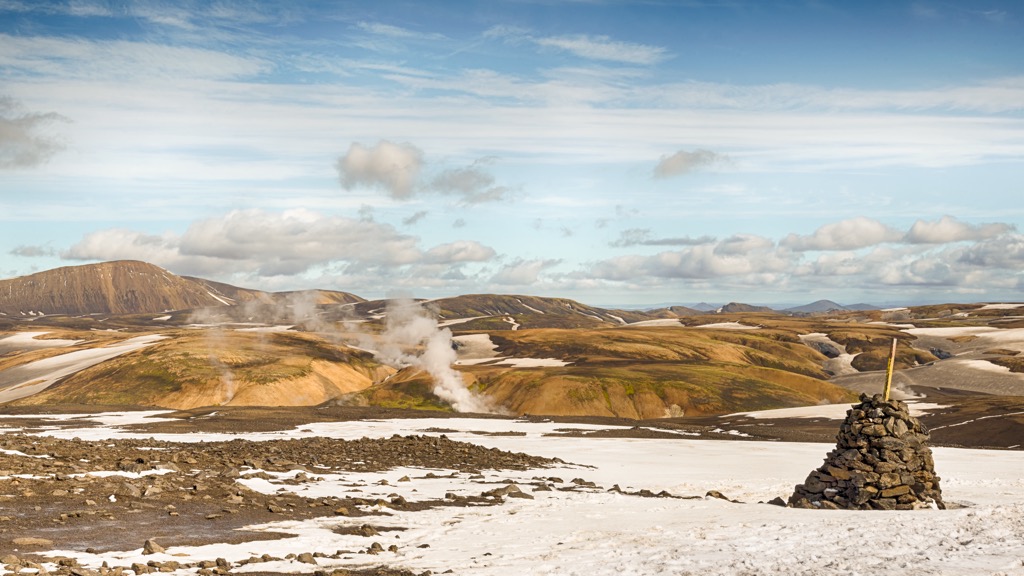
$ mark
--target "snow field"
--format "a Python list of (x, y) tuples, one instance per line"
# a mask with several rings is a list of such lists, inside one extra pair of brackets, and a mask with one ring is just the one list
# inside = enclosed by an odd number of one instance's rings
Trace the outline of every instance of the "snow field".
[[(319, 558), (320, 569), (369, 567), (380, 565), (472, 575), (543, 574), (557, 575), (686, 574), (790, 574), (810, 576), (896, 572), (907, 575), (988, 574), (1024, 575), (1024, 452), (934, 448), (937, 473), (942, 477), (945, 501), (965, 508), (903, 512), (864, 512), (797, 510), (756, 503), (789, 494), (824, 457), (833, 446), (820, 444), (543, 436), (565, 428), (584, 430), (596, 427), (505, 420), (433, 419), (318, 423), (300, 427), (290, 435), (319, 435), (343, 438), (384, 437), (394, 434), (440, 434), (427, 429), (444, 429), (448, 437), (487, 446), (559, 458), (572, 463), (547, 469), (521, 471), (484, 471), (482, 480), (460, 472), (446, 478), (446, 470), (398, 469), (380, 473), (312, 473), (324, 480), (292, 485), (278, 483), (295, 473), (240, 480), (255, 490), (272, 492), (283, 489), (310, 495), (325, 494), (386, 498), (395, 493), (411, 501), (433, 499), (447, 492), (477, 495), (511, 479), (535, 500), (508, 498), (503, 504), (483, 507), (441, 507), (415, 513), (383, 509), (387, 516), (278, 522), (253, 528), (289, 534), (289, 538), (231, 545), (168, 548), (166, 554), (143, 556), (140, 549), (102, 554), (55, 550), (52, 554), (73, 556), (86, 566), (154, 560), (194, 561), (221, 557), (234, 561), (266, 553), (282, 558), (290, 553), (352, 551), (339, 559)], [(685, 499), (649, 498), (606, 492), (616, 483), (625, 491), (645, 489), (701, 498), (709, 490), (718, 490), (743, 504), (711, 498)], [(246, 565), (232, 571), (309, 572), (310, 565), (286, 561)], [(395, 528), (370, 537), (335, 534), (334, 527), (365, 524)], [(528, 482), (556, 476), (562, 479), (551, 492), (533, 492)], [(372, 556), (360, 553), (373, 542), (398, 545), (398, 552)], [(599, 488), (568, 492), (556, 490), (577, 477), (596, 483)], [(54, 430), (47, 433), (83, 436), (82, 430)], [(516, 432), (524, 436), (491, 436), (479, 432)], [(256, 439), (281, 436), (246, 434), (235, 437)], [(165, 435), (161, 439), (192, 440), (201, 438)], [(126, 435), (107, 426), (108, 437)]]

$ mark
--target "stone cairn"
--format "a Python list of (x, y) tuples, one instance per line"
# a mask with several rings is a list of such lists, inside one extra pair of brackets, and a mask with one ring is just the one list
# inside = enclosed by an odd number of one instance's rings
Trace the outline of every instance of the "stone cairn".
[(928, 435), (923, 425), (910, 414), (906, 403), (894, 400), (885, 401), (881, 394), (871, 397), (861, 394), (861, 404), (853, 405), (839, 431), (836, 448), (829, 453), (821, 467), (811, 472), (803, 484), (797, 485), (787, 505), (799, 508), (882, 510), (907, 510), (936, 507), (944, 509), (938, 477), (935, 473), (932, 453), (927, 445)]

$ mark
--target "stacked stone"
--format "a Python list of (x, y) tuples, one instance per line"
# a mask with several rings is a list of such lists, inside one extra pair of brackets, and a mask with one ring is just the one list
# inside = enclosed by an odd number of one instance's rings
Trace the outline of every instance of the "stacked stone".
[(929, 447), (927, 431), (917, 419), (911, 416), (905, 403), (894, 400), (885, 401), (881, 395), (869, 396), (861, 394), (861, 403), (850, 408), (837, 436), (837, 447), (827, 455), (824, 463), (819, 469), (812, 471), (803, 484), (797, 485), (788, 506), (800, 508), (881, 510), (907, 510), (936, 507), (944, 510), (938, 476), (934, 473), (934, 461)]

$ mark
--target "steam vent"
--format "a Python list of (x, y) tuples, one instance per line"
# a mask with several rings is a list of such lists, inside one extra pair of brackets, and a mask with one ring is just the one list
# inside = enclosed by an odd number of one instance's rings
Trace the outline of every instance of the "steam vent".
[(938, 477), (935, 473), (932, 453), (927, 445), (928, 435), (921, 423), (910, 415), (907, 404), (894, 400), (884, 401), (882, 395), (869, 396), (862, 394), (860, 404), (852, 406), (837, 436), (837, 447), (829, 453), (821, 467), (811, 472), (803, 484), (798, 484), (789, 500), (790, 507), (803, 508), (880, 510), (907, 510), (935, 507), (944, 509)]

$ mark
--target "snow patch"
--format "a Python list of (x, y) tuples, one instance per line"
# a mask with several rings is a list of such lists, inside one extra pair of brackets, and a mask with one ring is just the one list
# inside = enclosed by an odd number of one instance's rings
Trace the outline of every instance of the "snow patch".
[(208, 290), (206, 291), (209, 295), (223, 304), (227, 306), (232, 306), (233, 302), (219, 296)]
[(635, 327), (647, 327), (670, 326), (682, 327), (682, 324), (679, 319), (654, 319), (652, 320), (648, 320), (629, 323), (628, 326)]
[(735, 330), (754, 330), (759, 329), (762, 327), (746, 325), (738, 322), (719, 322), (721, 323), (702, 324), (704, 325), (694, 326), (694, 328), (718, 329)]
[(19, 347), (32, 348), (66, 347), (80, 343), (83, 340), (51, 339), (46, 339), (40, 340), (39, 337), (51, 333), (47, 331), (33, 331), (31, 332), (21, 332), (10, 335), (0, 339), (0, 349), (6, 349)]
[[(736, 413), (725, 416), (721, 418), (740, 417), (746, 417), (754, 419), (810, 418), (816, 418), (842, 420), (846, 418), (847, 412), (850, 408), (851, 404), (827, 404), (821, 405)], [(948, 406), (931, 403), (907, 402), (911, 415), (917, 417), (930, 410), (946, 408)]]
[(0, 403), (18, 399), (33, 395), (47, 388), (66, 376), (70, 375), (115, 357), (150, 345), (166, 337), (159, 335), (138, 336), (110, 346), (76, 351), (40, 360), (6, 370), (7, 381), (0, 391)]

